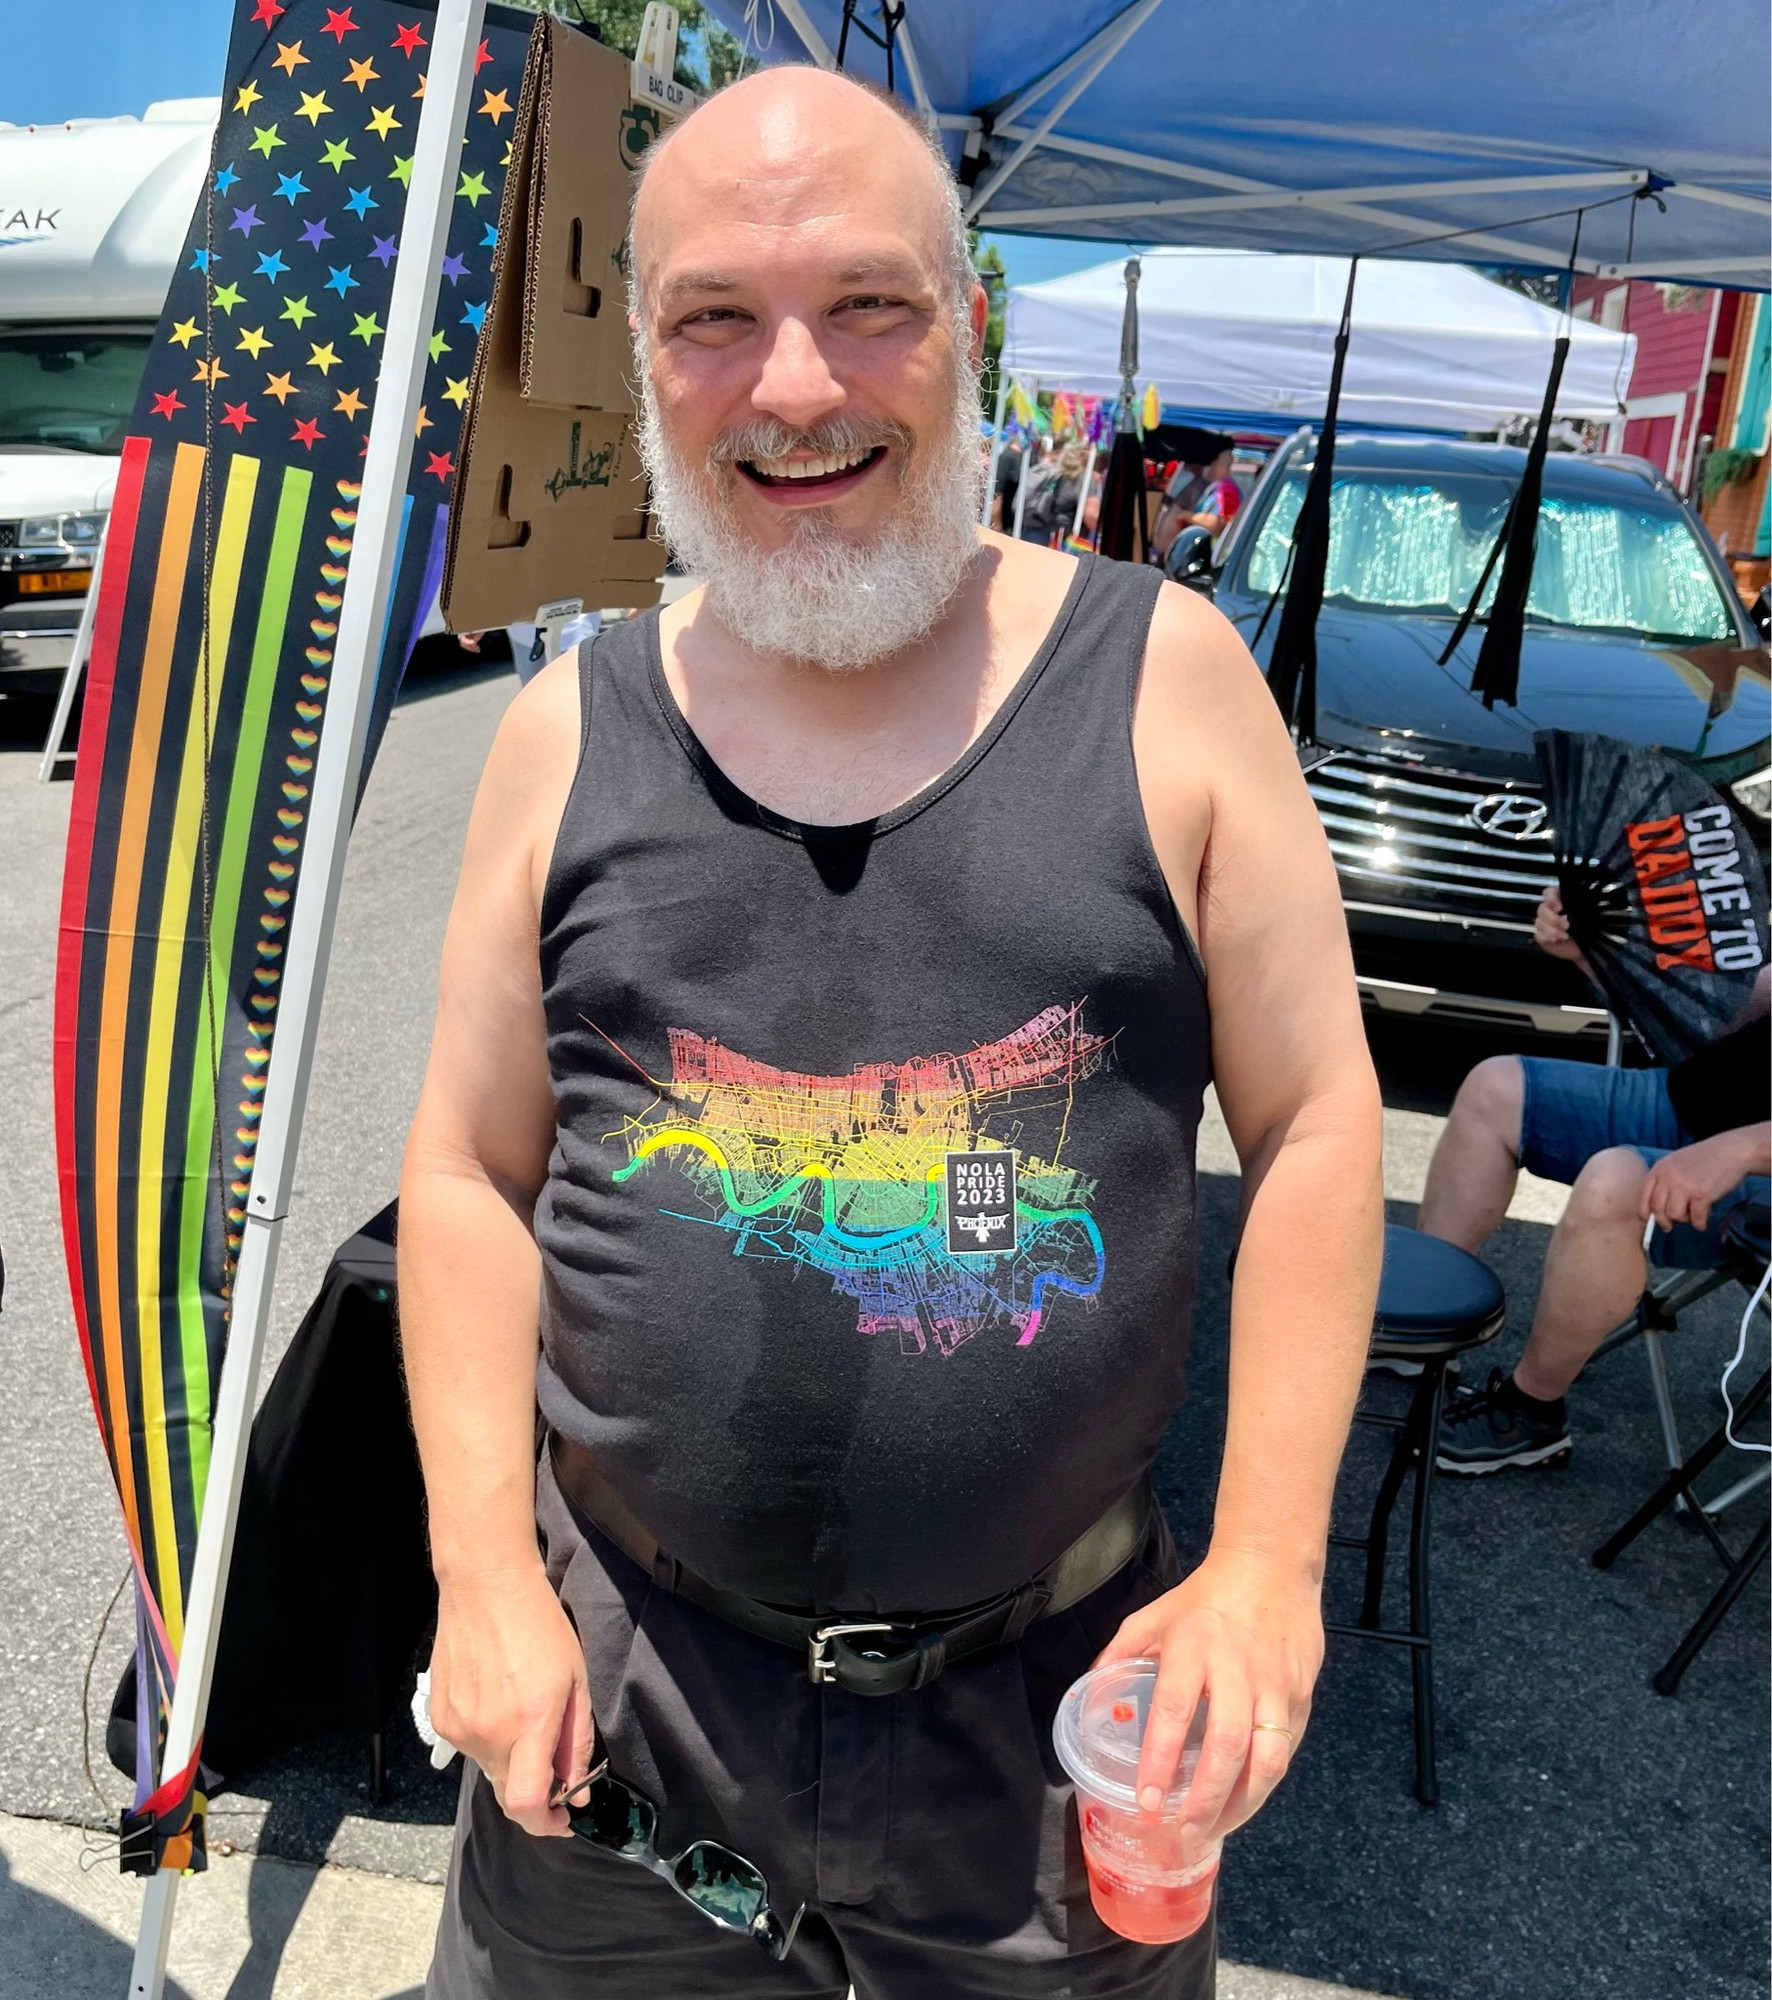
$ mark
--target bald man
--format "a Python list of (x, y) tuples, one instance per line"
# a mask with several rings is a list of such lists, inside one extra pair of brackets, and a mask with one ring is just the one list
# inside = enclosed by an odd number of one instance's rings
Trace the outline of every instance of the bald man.
[[(513, 700), (485, 769), (443, 954), (435, 1043), (402, 1179), (401, 1313), (440, 1594), (431, 1715), (468, 1757), (432, 2000), (679, 2000), (724, 1993), (894, 2000), (1067, 1994), (1206, 2000), (1214, 1985), (1211, 1922), (1182, 1942), (1130, 1943), (1093, 1914), (1051, 1725), (1064, 1688), (1101, 1656), (1158, 1658), (1160, 1685), (1133, 1796), (1162, 1810), (1200, 1697), (1211, 1720), (1183, 1823), (1204, 1844), (1259, 1809), (1303, 1736), (1322, 1648), (1319, 1596), (1331, 1489), (1365, 1353), (1380, 1251), (1379, 1118), (1332, 868), (1286, 732), (1246, 651), (1212, 609), (1146, 568), (1076, 559), (979, 530), (978, 369), (985, 310), (952, 181), (920, 126), (842, 78), (792, 68), (758, 74), (712, 99), (651, 154), (633, 212), (632, 309), (645, 456), (662, 525), (700, 588), (551, 665)], [(1146, 1480), (1182, 1388), (1194, 1268), (1194, 1135), (1210, 1078), (1245, 1166), (1226, 1439), (1211, 1546), (1185, 1576)]]

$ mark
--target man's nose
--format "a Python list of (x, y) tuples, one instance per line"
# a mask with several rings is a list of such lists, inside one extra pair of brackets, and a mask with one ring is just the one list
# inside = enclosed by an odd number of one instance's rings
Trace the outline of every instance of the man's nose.
[(757, 412), (798, 428), (806, 428), (835, 414), (845, 400), (845, 392), (831, 372), (812, 330), (796, 318), (787, 318), (779, 322), (750, 401)]

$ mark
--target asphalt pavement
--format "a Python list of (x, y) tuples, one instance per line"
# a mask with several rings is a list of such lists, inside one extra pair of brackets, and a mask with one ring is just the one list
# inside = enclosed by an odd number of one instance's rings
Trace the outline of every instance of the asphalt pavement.
[[(1227, 1852), (1221, 1914), (1226, 1955), (1271, 1972), (1227, 1974), (1224, 2000), (1280, 2000), (1288, 1973), (1415, 2000), (1764, 2000), (1767, 1962), (1767, 1594), (1763, 1574), (1671, 1701), (1646, 1682), (1714, 1586), (1715, 1562), (1697, 1535), (1666, 1519), (1605, 1575), (1586, 1556), (1656, 1482), (1660, 1449), (1641, 1356), (1628, 1349), (1593, 1369), (1572, 1398), (1577, 1446), (1568, 1470), (1439, 1483), (1434, 1537), (1442, 1804), (1428, 1812), (1412, 1800), (1407, 1663), (1398, 1648), (1332, 1640), (1311, 1730), (1283, 1791)], [(80, 1368), (61, 1262), (53, 1173), (49, 1047), (55, 923), (69, 787), (33, 782), (42, 711), (0, 702), (0, 1237), (8, 1272), (0, 1336), (0, 1489), (10, 1502), (0, 1550), (0, 1814), (102, 1831), (127, 1792), (101, 1755), (103, 1716), (129, 1646), (127, 1599), (103, 1627), (127, 1560)], [(435, 965), (476, 773), (514, 682), (501, 671), (422, 681), (401, 700), (366, 796), (352, 849), (267, 1360), (274, 1367), (339, 1242), (390, 1197), (425, 1058)], [(332, 1742), (255, 1775), (212, 1805), (211, 1838), (236, 1850), (260, 1912), (233, 1971), (189, 1984), (191, 1996), (310, 1992), (346, 2000), (410, 1988), (332, 1956), (334, 1984), (308, 1984), (297, 1919), (310, 1906), (342, 1924), (440, 1882), (453, 1792), (400, 1731), (385, 1803), (370, 1807), (362, 1745)], [(1191, 1397), (1164, 1444), (1158, 1484), (1185, 1553), (1203, 1549), (1222, 1425), (1227, 1298), (1223, 1264), (1236, 1204), (1235, 1162), (1219, 1125), (1203, 1134), (1202, 1277)], [(1436, 1130), (1464, 1069), (1504, 1041), (1418, 1024), (1378, 1024), (1373, 1033), (1386, 1099), (1391, 1217), (1408, 1222)], [(1676, 1400), (1694, 1439), (1710, 1426), (1741, 1300), (1727, 1293), (1695, 1309), (1668, 1347)], [(1520, 1347), (1559, 1190), (1527, 1184), (1491, 1252), (1511, 1299), (1497, 1361)], [(71, 1913), (78, 1870), (39, 1844), (0, 1886), (0, 1933), (12, 1935), (31, 1866), (49, 1868)], [(1343, 1527), (1355, 1527), (1377, 1477), (1379, 1441), (1359, 1434), (1342, 1480)], [(62, 1974), (9, 1986), (0, 1946), (0, 1993), (111, 1991)], [(1333, 1558), (1331, 1615), (1352, 1614), (1352, 1557)], [(81, 1932), (67, 1946), (106, 1968), (116, 1955)], [(318, 1891), (279, 1869), (325, 1861)], [(384, 1904), (351, 1889), (377, 1877), (397, 1878)], [(129, 1903), (85, 1921), (124, 1935)], [(1750, 1531), (1757, 1497), (1729, 1518), (1737, 1539)]]

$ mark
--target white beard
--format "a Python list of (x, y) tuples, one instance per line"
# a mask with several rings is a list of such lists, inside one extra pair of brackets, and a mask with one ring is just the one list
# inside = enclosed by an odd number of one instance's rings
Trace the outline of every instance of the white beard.
[(719, 440), (706, 467), (692, 468), (665, 433), (648, 369), (641, 360), (640, 451), (652, 485), (651, 506), (680, 565), (706, 588), (708, 609), (737, 639), (756, 652), (840, 672), (864, 669), (923, 640), (943, 615), (977, 556), (985, 470), (978, 439), (976, 390), (970, 367), (957, 367), (954, 409), (918, 467), (900, 474), (901, 498), (885, 524), (867, 543), (849, 540), (822, 508), (790, 515), (787, 540), (773, 551), (759, 548), (739, 530), (729, 499), (738, 458), (777, 458), (797, 449), (838, 457), (885, 442), (897, 447), (901, 466), (914, 441), (903, 428), (837, 419), (803, 432), (773, 421), (757, 422)]

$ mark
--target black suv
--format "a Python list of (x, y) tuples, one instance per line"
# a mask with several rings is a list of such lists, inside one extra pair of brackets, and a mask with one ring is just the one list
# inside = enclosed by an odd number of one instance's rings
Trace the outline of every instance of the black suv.
[[(1532, 946), (1533, 910), (1552, 875), (1551, 834), (1533, 752), (1533, 731), (1549, 727), (1598, 732), (1667, 749), (1703, 772), (1736, 805), (1764, 848), (1772, 791), (1768, 657), (1707, 534), (1672, 486), (1644, 461), (1553, 454), (1548, 461), (1517, 704), (1488, 710), (1468, 690), (1482, 629), (1477, 623), (1447, 666), (1437, 663), (1497, 536), (1525, 457), (1520, 449), (1415, 438), (1353, 436), (1337, 444), (1330, 561), (1319, 628), (1316, 737), (1298, 747), (1338, 868), (1363, 997), (1388, 1011), (1479, 1019), (1565, 1034), (1605, 1033), (1606, 1019), (1581, 977)], [(1212, 588), (1216, 603), (1251, 642), (1279, 584), (1315, 445), (1307, 430), (1279, 449), (1221, 543), (1216, 568), (1184, 579)], [(1265, 667), (1279, 618), (1275, 610), (1255, 650)]]

